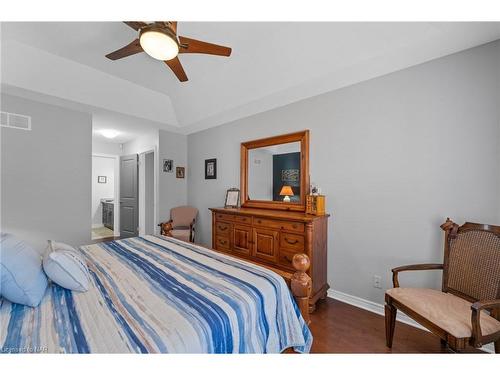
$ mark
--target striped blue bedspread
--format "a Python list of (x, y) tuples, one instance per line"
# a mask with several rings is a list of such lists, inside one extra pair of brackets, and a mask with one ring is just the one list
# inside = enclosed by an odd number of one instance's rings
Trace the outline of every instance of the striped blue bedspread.
[(160, 236), (145, 236), (80, 247), (88, 263), (92, 280), (90, 290), (84, 293), (72, 292), (53, 284), (49, 285), (43, 300), (37, 308), (14, 304), (0, 298), (0, 352), (101, 353), (278, 353), (291, 346), (298, 352), (309, 352), (313, 339), (282, 277), (267, 269), (191, 244)]

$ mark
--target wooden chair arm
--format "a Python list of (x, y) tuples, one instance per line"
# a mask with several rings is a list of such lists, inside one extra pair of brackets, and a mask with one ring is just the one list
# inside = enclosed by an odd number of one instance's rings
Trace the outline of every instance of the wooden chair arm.
[(480, 316), (481, 310), (487, 310), (500, 309), (500, 299), (495, 300), (483, 301), (476, 302), (471, 306), (472, 314), (471, 318), (472, 328), (472, 344), (476, 347), (481, 347), (482, 345), (495, 340), (495, 338), (500, 337), (500, 332), (495, 333), (486, 337), (482, 335), (480, 321)]
[(192, 219), (194, 220), (191, 222), (189, 227), (190, 231), (189, 241), (193, 243), (194, 243), (194, 237), (195, 227), (195, 223), (196, 219)]
[(409, 265), (397, 267), (393, 269), (392, 268), (393, 278), (392, 276), (393, 282), (394, 288), (400, 287), (399, 286), (398, 275), (399, 272), (408, 271), (430, 270), (434, 270), (443, 269), (443, 264), (412, 264), (414, 265)]
[(481, 301), (475, 302), (471, 307), (472, 310), (478, 310), (476, 311), (482, 310), (484, 309), (489, 310), (497, 308), (500, 308), (500, 299), (496, 299), (498, 300)]
[(169, 220), (166, 222), (159, 223), (159, 224), (157, 225), (161, 227), (162, 225), (171, 224), (172, 224), (173, 220), (169, 219), (171, 220)]

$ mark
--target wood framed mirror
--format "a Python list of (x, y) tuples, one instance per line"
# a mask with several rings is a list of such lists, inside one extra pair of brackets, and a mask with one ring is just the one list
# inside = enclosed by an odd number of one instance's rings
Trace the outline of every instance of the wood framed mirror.
[(241, 207), (274, 209), (294, 211), (305, 211), (306, 196), (309, 192), (309, 129), (299, 132), (282, 135), (241, 143), (241, 164), (240, 171)]

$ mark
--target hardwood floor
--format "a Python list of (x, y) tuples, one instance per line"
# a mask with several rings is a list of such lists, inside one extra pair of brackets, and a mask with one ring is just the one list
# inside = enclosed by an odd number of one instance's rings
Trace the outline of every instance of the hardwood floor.
[[(312, 314), (310, 328), (314, 338), (311, 353), (452, 353), (450, 349), (441, 345), (439, 338), (426, 331), (398, 322), (396, 324), (393, 348), (388, 350), (385, 345), (385, 334), (384, 317), (333, 299), (329, 298), (318, 303), (316, 311)], [(484, 353), (470, 347), (466, 352), (473, 353)]]
[(106, 242), (115, 240), (119, 240), (121, 238), (117, 236), (118, 237), (113, 237), (103, 238), (91, 240), (89, 244), (92, 244)]

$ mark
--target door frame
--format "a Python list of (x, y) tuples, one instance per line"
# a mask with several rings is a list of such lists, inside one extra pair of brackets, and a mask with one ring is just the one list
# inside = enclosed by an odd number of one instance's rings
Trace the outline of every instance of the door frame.
[(102, 157), (114, 159), (114, 218), (113, 222), (114, 234), (115, 238), (120, 236), (119, 226), (120, 224), (119, 212), (120, 206), (119, 202), (120, 198), (120, 155), (100, 153), (93, 152), (90, 157)]
[(158, 220), (158, 199), (159, 187), (158, 189), (159, 177), (158, 172), (159, 166), (157, 146), (153, 146), (153, 147), (145, 151), (138, 153), (138, 169), (138, 204), (139, 218), (138, 223), (140, 236), (145, 234), (145, 155), (148, 154), (153, 153), (153, 179), (154, 177), (153, 186), (154, 191), (153, 204), (154, 205), (153, 216), (154, 224), (153, 233), (158, 234), (157, 226)]

